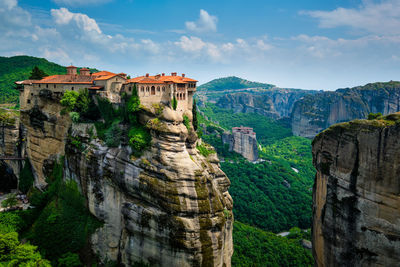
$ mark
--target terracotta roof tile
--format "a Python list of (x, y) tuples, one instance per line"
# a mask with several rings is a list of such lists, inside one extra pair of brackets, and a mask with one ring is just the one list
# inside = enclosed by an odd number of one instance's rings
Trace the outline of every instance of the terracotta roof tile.
[(56, 83), (79, 84), (92, 84), (92, 78), (91, 76), (79, 75), (53, 75), (44, 78), (41, 80), (36, 80), (31, 83), (33, 83), (37, 84), (42, 83), (49, 83), (53, 84)]
[(126, 83), (167, 83), (169, 82), (178, 83), (197, 82), (197, 80), (180, 76), (147, 76), (149, 77), (143, 76), (139, 76), (141, 77), (136, 77), (132, 79), (127, 80)]

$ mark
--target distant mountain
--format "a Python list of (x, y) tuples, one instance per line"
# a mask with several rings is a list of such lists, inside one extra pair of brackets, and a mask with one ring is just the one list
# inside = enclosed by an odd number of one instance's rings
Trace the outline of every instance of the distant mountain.
[(254, 88), (260, 88), (267, 89), (275, 87), (274, 85), (270, 84), (255, 82), (250, 81), (233, 76), (229, 77), (222, 78), (216, 79), (215, 79), (202, 85), (197, 88), (197, 91), (201, 92), (204, 91), (216, 91), (233, 90), (237, 89)]
[(355, 119), (366, 119), (369, 113), (376, 113), (380, 112), (384, 115), (400, 111), (400, 82), (391, 81), (389, 82), (378, 82), (352, 88), (339, 89), (333, 92), (329, 91), (322, 92), (312, 95), (306, 95), (294, 103), (291, 116), (291, 121), (293, 134), (311, 138), (331, 125), (336, 123), (349, 121)]
[(65, 74), (67, 70), (63, 66), (50, 62), (43, 58), (39, 58), (28, 56), (15, 56), (13, 57), (0, 57), (0, 103), (16, 103), (18, 98), (18, 92), (14, 88), (14, 83), (15, 81), (28, 79), (33, 67), (37, 66), (49, 75), (60, 74)]

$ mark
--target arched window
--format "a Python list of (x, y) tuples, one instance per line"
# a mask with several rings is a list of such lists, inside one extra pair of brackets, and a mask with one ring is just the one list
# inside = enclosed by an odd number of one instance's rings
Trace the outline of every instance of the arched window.
[(160, 87), (158, 85), (157, 90), (157, 92), (160, 92)]
[(54, 88), (56, 88), (56, 84), (54, 84)]
[(46, 84), (46, 88), (48, 88), (48, 84)]
[(149, 87), (147, 85), (146, 90), (146, 92), (149, 92)]
[(74, 87), (72, 87), (71, 90), (74, 90)]
[(155, 87), (156, 86), (151, 86), (151, 95), (155, 95), (156, 92)]
[(141, 86), (141, 92), (144, 92), (144, 86)]
[(129, 90), (130, 91), (132, 91), (132, 87), (130, 85)]
[(163, 92), (165, 92), (165, 86), (163, 86), (162, 89)]

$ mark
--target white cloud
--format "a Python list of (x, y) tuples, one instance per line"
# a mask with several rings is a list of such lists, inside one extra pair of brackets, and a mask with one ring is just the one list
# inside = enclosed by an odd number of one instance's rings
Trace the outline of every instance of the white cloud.
[(191, 21), (185, 22), (185, 23), (187, 30), (197, 32), (216, 32), (217, 30), (217, 24), (218, 20), (216, 16), (211, 15), (206, 11), (202, 9), (200, 11), (200, 15), (199, 19), (195, 22)]
[(261, 50), (265, 50), (263, 51), (269, 50), (273, 48), (273, 46), (269, 44), (267, 44), (262, 40), (258, 40), (256, 44), (256, 46)]
[(340, 7), (331, 11), (303, 11), (302, 14), (307, 14), (315, 18), (319, 19), (319, 26), (323, 28), (333, 28), (342, 26), (346, 26), (365, 31), (369, 33), (390, 35), (393, 34), (400, 34), (400, 0), (384, 0), (377, 3), (370, 1), (363, 1), (363, 4), (358, 8), (344, 8)]
[(80, 6), (91, 5), (102, 4), (113, 1), (111, 0), (54, 0), (52, 1), (60, 5), (75, 6)]
[(71, 22), (76, 24), (79, 28), (87, 32), (92, 31), (94, 31), (100, 34), (101, 34), (101, 31), (98, 25), (95, 20), (89, 17), (85, 14), (79, 13), (73, 13), (68, 10), (69, 9), (63, 8), (59, 8), (61, 9), (51, 9), (51, 14), (55, 20), (56, 23), (60, 25), (66, 25), (71, 23)]
[(196, 37), (192, 37), (182, 36), (178, 42), (175, 42), (175, 44), (187, 52), (195, 52), (199, 51), (205, 47), (206, 45), (207, 44), (200, 39), (201, 38)]
[(2, 0), (0, 3), (0, 7), (2, 6), (8, 8), (6, 9), (10, 10), (17, 6), (17, 0)]

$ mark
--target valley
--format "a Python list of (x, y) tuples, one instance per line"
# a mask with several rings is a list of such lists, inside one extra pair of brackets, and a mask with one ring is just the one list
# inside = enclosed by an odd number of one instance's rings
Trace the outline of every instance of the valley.
[[(336, 231), (327, 221), (328, 230), (321, 229), (314, 223), (316, 197), (314, 181), (318, 181), (319, 188), (325, 184), (320, 180), (327, 175), (324, 164), (318, 163), (314, 168), (312, 148), (314, 144), (314, 165), (319, 151), (315, 144), (330, 137), (332, 130), (324, 130), (335, 123), (370, 117), (371, 126), (376, 127), (374, 119), (386, 127), (397, 123), (398, 119), (380, 115), (400, 111), (400, 83), (393, 81), (337, 90), (333, 92), (279, 88), (271, 84), (252, 82), (235, 77), (220, 78), (198, 87), (195, 97), (197, 105), (193, 112), (172, 104), (144, 104), (133, 95), (124, 94), (119, 105), (81, 90), (75, 94), (32, 94), (35, 105), (25, 104), (19, 111), (18, 92), (11, 83), (12, 79), (28, 79), (33, 66), (40, 66), (48, 74), (64, 73), (66, 68), (39, 58), (21, 56), (1, 59), (0, 99), (6, 107), (0, 110), (0, 155), (19, 155), (22, 161), (1, 160), (1, 192), (7, 192), (18, 187), (28, 198), (34, 208), (24, 211), (11, 211), (0, 214), (0, 235), (12, 235), (17, 243), (21, 237), (38, 247), (30, 250), (37, 263), (57, 265), (60, 260), (75, 262), (76, 266), (108, 261), (128, 266), (157, 266), (167, 262), (173, 265), (177, 259), (185, 265), (208, 266), (259, 266), (312, 266), (314, 261), (311, 250), (304, 244), (311, 240), (311, 226), (323, 234), (323, 238), (314, 236), (313, 254), (319, 262), (324, 262), (322, 250), (340, 253), (340, 248), (335, 248), (328, 242), (330, 233)], [(238, 153), (229, 150), (229, 145), (223, 143), (222, 137), (234, 127), (251, 127), (257, 135), (258, 161), (251, 162)], [(276, 234), (284, 231), (290, 232), (285, 238)], [(343, 215), (341, 223), (345, 225), (347, 215)]]

